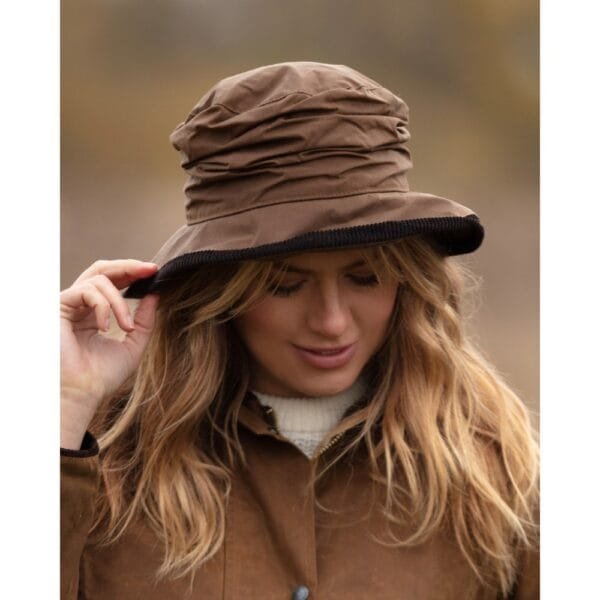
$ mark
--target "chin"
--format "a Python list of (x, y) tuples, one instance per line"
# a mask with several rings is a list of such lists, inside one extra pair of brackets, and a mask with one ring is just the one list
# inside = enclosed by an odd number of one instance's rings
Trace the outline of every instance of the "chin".
[(322, 381), (318, 381), (316, 377), (311, 383), (304, 383), (301, 387), (295, 388), (301, 391), (303, 395), (311, 397), (334, 396), (346, 390), (352, 386), (358, 377), (346, 376), (342, 377), (330, 377), (328, 382), (325, 377)]

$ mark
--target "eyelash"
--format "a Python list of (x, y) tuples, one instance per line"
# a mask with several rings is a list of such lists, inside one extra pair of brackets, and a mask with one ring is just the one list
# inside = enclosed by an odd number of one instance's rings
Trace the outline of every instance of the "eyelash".
[[(269, 290), (272, 295), (286, 297), (300, 290), (304, 283), (304, 280), (291, 286), (275, 286)], [(373, 287), (379, 284), (379, 280), (376, 275), (363, 276), (349, 275), (348, 277), (356, 284), (362, 287)]]

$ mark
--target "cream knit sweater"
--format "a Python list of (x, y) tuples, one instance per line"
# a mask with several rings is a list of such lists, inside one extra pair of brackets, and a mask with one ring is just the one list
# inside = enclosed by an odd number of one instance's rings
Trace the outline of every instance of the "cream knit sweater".
[(291, 441), (308, 457), (312, 457), (317, 446), (325, 436), (341, 419), (346, 410), (353, 404), (359, 400), (366, 390), (366, 381), (360, 377), (350, 388), (334, 396), (294, 398), (269, 395), (252, 390), (252, 392), (263, 406), (270, 406), (273, 410), (279, 432)]

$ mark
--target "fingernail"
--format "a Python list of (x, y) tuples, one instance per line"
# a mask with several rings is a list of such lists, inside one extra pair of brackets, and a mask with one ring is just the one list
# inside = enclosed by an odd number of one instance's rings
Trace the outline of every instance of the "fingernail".
[(110, 317), (107, 317), (104, 323), (104, 329), (107, 330), (110, 328)]
[(126, 319), (127, 325), (130, 327), (128, 328), (134, 329), (134, 323), (133, 319), (129, 314)]

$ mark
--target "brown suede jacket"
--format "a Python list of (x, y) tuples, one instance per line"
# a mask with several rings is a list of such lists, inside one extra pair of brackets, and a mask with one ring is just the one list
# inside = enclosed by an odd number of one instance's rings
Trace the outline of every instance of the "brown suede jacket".
[[(80, 451), (61, 450), (61, 530), (61, 600), (179, 600), (185, 598), (208, 600), (370, 600), (494, 600), (499, 597), (497, 591), (482, 586), (452, 541), (440, 533), (428, 542), (416, 547), (398, 549), (378, 544), (374, 537), (385, 538), (385, 521), (373, 507), (373, 498), (365, 461), (355, 455), (351, 463), (347, 461), (335, 466), (317, 488), (318, 500), (337, 512), (325, 512), (316, 507), (315, 498), (304, 490), (309, 470), (309, 459), (297, 448), (278, 434), (257, 400), (250, 394), (240, 413), (240, 437), (247, 454), (248, 468), (236, 473), (227, 510), (226, 539), (217, 555), (197, 572), (191, 594), (187, 596), (189, 579), (155, 583), (154, 574), (162, 559), (160, 544), (149, 529), (141, 525), (134, 526), (114, 545), (101, 549), (88, 541), (99, 472), (98, 448), (94, 438), (88, 434)], [(533, 600), (539, 598), (538, 557), (537, 553), (520, 557), (520, 573), (511, 600)]]

